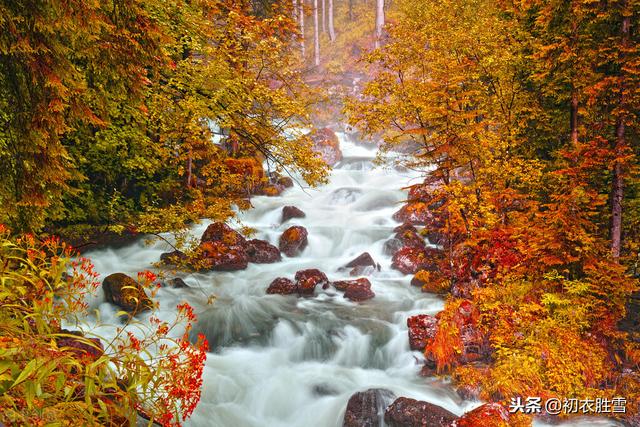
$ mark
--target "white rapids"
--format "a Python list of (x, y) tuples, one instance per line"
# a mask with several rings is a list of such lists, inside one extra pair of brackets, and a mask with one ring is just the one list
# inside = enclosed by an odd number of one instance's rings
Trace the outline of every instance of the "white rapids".
[[(396, 168), (374, 168), (375, 149), (356, 145), (343, 134), (338, 133), (344, 158), (333, 170), (328, 184), (315, 189), (303, 189), (296, 185), (278, 197), (252, 197), (253, 208), (238, 215), (241, 223), (256, 230), (255, 238), (264, 239), (277, 246), (280, 234), (291, 225), (303, 225), (309, 232), (309, 245), (300, 256), (272, 264), (251, 264), (243, 271), (188, 274), (182, 275), (190, 289), (161, 288), (156, 298), (160, 301), (160, 316), (170, 321), (178, 303), (185, 300), (193, 306), (198, 316), (195, 332), (202, 332), (208, 337), (211, 349), (206, 361), (202, 399), (187, 425), (225, 427), (340, 427), (349, 397), (354, 393), (371, 388), (386, 388), (400, 396), (429, 401), (460, 415), (482, 403), (461, 401), (450, 384), (440, 379), (419, 377), (422, 355), (409, 349), (406, 319), (414, 314), (434, 314), (443, 309), (443, 299), (409, 286), (410, 277), (390, 268), (391, 258), (383, 253), (383, 245), (397, 225), (392, 216), (406, 196), (401, 188), (419, 181), (419, 174)], [(326, 273), (330, 280), (349, 279), (348, 273), (338, 269), (363, 252), (369, 252), (383, 268), (369, 277), (376, 298), (362, 303), (350, 302), (334, 292), (317, 288), (315, 297), (305, 298), (265, 294), (266, 287), (277, 277), (293, 278), (296, 271), (316, 267)], [(122, 248), (96, 250), (88, 254), (102, 277), (118, 271), (134, 276), (159, 260), (159, 255), (172, 249), (163, 241), (147, 246), (142, 241)], [(91, 304), (105, 324), (117, 324), (116, 308), (105, 302), (100, 291)], [(294, 205), (306, 213), (306, 217), (281, 224), (282, 206)], [(617, 426), (609, 420), (585, 418), (565, 424), (579, 426)], [(114, 327), (99, 326), (93, 331), (107, 337), (115, 333)], [(210, 222), (204, 222), (192, 229), (193, 236), (200, 236)], [(207, 295), (218, 297), (212, 305), (207, 305)]]

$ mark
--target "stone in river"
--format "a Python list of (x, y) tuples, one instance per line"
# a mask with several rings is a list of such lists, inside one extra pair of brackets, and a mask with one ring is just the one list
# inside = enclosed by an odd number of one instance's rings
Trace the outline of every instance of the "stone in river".
[(153, 303), (146, 294), (144, 288), (136, 281), (132, 278), (122, 273), (115, 273), (106, 277), (102, 283), (102, 287), (106, 301), (114, 304), (126, 311), (133, 314), (153, 308)]
[(358, 392), (352, 395), (349, 400), (347, 406), (343, 420), (343, 427), (379, 427), (383, 425), (382, 423), (386, 406), (396, 397), (390, 390), (384, 389), (369, 389), (369, 390)]
[(298, 290), (296, 283), (289, 279), (280, 277), (273, 280), (266, 291), (267, 294), (277, 294), (284, 295), (297, 294)]
[(289, 257), (293, 257), (298, 255), (305, 249), (308, 244), (307, 238), (308, 234), (307, 230), (301, 226), (292, 226), (286, 230), (280, 237), (279, 242), (279, 249)]
[(249, 261), (255, 263), (274, 263), (281, 260), (280, 250), (278, 248), (266, 241), (257, 239), (247, 240), (245, 246), (245, 250), (249, 258)]
[(323, 287), (329, 284), (329, 281), (327, 277), (324, 273), (317, 269), (309, 269), (298, 271), (295, 275), (295, 279), (299, 295), (313, 295), (315, 289), (318, 285)]
[[(404, 397), (401, 397), (397, 399), (386, 409), (384, 419), (387, 424), (391, 427), (449, 427), (453, 421), (458, 418), (455, 414), (437, 405), (428, 402), (416, 400)], [(482, 427), (481, 424), (476, 427)]]
[(298, 208), (294, 206), (284, 206), (282, 209), (282, 218), (281, 222), (283, 223), (293, 218), (302, 218), (306, 217), (306, 215), (303, 211)]

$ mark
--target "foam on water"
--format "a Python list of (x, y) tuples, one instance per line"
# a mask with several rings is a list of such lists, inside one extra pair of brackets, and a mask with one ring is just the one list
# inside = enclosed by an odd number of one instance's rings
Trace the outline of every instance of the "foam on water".
[[(390, 218), (407, 194), (399, 189), (415, 182), (419, 177), (416, 173), (389, 168), (373, 168), (375, 150), (353, 144), (344, 134), (338, 133), (344, 158), (333, 170), (329, 184), (315, 189), (290, 188), (279, 197), (253, 197), (253, 209), (238, 214), (241, 223), (257, 230), (256, 237), (276, 244), (281, 233), (294, 223), (306, 227), (309, 233), (309, 246), (300, 256), (272, 264), (250, 264), (246, 271), (199, 273), (183, 276), (191, 289), (162, 288), (157, 295), (161, 306), (160, 317), (171, 319), (179, 302), (185, 300), (195, 307), (199, 320), (195, 330), (206, 334), (212, 347), (206, 363), (202, 400), (187, 425), (226, 427), (340, 427), (348, 399), (353, 393), (371, 388), (386, 388), (398, 395), (429, 401), (460, 415), (482, 403), (462, 401), (449, 384), (438, 379), (418, 377), (423, 355), (408, 348), (406, 317), (421, 313), (435, 314), (443, 308), (442, 298), (423, 293), (408, 284), (411, 278), (391, 269), (391, 258), (383, 253), (383, 244), (397, 224)], [(366, 250), (383, 268), (370, 277), (376, 298), (362, 303), (352, 303), (334, 292), (318, 290), (315, 297), (301, 299), (264, 293), (273, 278), (282, 276), (292, 278), (296, 271), (308, 268), (319, 268), (332, 280), (348, 278), (348, 274), (338, 269)], [(167, 243), (157, 242), (150, 246), (141, 241), (123, 248), (95, 251), (89, 254), (102, 277), (118, 271), (134, 275), (158, 260), (161, 253), (171, 250)], [(99, 310), (103, 322), (117, 324), (116, 308), (106, 303), (101, 295), (91, 301), (92, 307)], [(282, 206), (293, 205), (303, 210), (307, 216), (280, 224)], [(581, 419), (566, 425), (587, 426), (617, 425), (605, 420)], [(192, 233), (199, 238), (209, 221), (193, 227)], [(116, 333), (113, 328), (101, 327), (97, 332), (107, 337)], [(205, 304), (209, 293), (218, 296), (213, 305)]]

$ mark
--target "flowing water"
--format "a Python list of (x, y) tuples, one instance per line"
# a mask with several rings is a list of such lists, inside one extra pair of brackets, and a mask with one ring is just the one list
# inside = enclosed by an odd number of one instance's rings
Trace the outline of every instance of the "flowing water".
[[(406, 319), (414, 314), (435, 314), (443, 308), (443, 300), (409, 285), (411, 277), (390, 268), (391, 258), (383, 253), (383, 245), (397, 225), (391, 218), (406, 195), (400, 188), (418, 181), (418, 174), (391, 168), (373, 168), (375, 150), (355, 145), (343, 134), (339, 134), (344, 158), (334, 169), (328, 184), (316, 189), (290, 188), (279, 197), (253, 197), (253, 208), (238, 215), (242, 224), (257, 229), (255, 238), (264, 239), (277, 246), (279, 235), (293, 224), (305, 226), (309, 233), (309, 245), (301, 255), (275, 264), (250, 264), (246, 270), (183, 275), (189, 289), (162, 288), (157, 295), (161, 305), (160, 316), (171, 320), (175, 305), (184, 300), (193, 305), (199, 318), (195, 331), (207, 334), (211, 349), (206, 362), (202, 400), (187, 425), (225, 427), (340, 427), (348, 399), (353, 393), (371, 388), (387, 388), (397, 395), (430, 401), (459, 415), (481, 404), (461, 400), (450, 385), (440, 379), (419, 377), (422, 355), (409, 350)], [(293, 278), (296, 271), (308, 268), (318, 268), (327, 274), (330, 280), (349, 279), (348, 272), (339, 269), (366, 250), (383, 268), (369, 277), (376, 297), (365, 302), (353, 303), (334, 291), (317, 288), (315, 297), (309, 298), (265, 294), (266, 288), (275, 277)], [(149, 268), (169, 246), (161, 241), (150, 246), (140, 242), (123, 248), (100, 250), (87, 254), (95, 263), (97, 271), (103, 275), (121, 271), (135, 277), (136, 272)], [(92, 303), (104, 323), (117, 323), (116, 308), (105, 302), (101, 294)], [(306, 217), (281, 224), (281, 209), (288, 205), (296, 206), (306, 212)], [(577, 426), (616, 425), (606, 420), (582, 419), (571, 423)], [(97, 333), (107, 336), (114, 334), (113, 327), (93, 326)], [(193, 234), (199, 237), (209, 223), (205, 222), (193, 228)], [(213, 305), (205, 304), (210, 293), (218, 296)]]

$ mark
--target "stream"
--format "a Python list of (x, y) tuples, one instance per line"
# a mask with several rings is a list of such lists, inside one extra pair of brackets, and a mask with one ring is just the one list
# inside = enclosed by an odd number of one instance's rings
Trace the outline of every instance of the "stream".
[[(314, 189), (290, 188), (279, 197), (256, 196), (252, 198), (253, 208), (238, 215), (241, 223), (256, 230), (255, 238), (266, 240), (277, 246), (280, 234), (291, 225), (302, 225), (309, 231), (309, 245), (300, 256), (272, 264), (251, 264), (242, 271), (181, 274), (190, 289), (161, 288), (156, 298), (160, 301), (159, 317), (169, 320), (175, 316), (175, 305), (187, 299), (199, 317), (194, 329), (207, 335), (211, 349), (206, 362), (202, 400), (187, 425), (223, 427), (340, 427), (348, 399), (353, 393), (371, 388), (387, 388), (399, 396), (428, 401), (459, 415), (482, 404), (459, 399), (452, 386), (442, 379), (419, 377), (422, 355), (409, 349), (406, 319), (415, 314), (435, 314), (444, 308), (444, 299), (408, 285), (412, 277), (391, 269), (391, 256), (384, 254), (383, 246), (397, 224), (391, 217), (407, 194), (400, 189), (417, 181), (421, 177), (417, 173), (390, 167), (374, 167), (375, 149), (356, 145), (344, 133), (338, 133), (344, 158), (333, 170), (328, 184)], [(331, 289), (323, 290), (319, 287), (311, 298), (265, 294), (266, 287), (277, 277), (292, 278), (297, 271), (317, 267), (332, 280), (349, 279), (349, 273), (339, 269), (363, 252), (369, 252), (382, 268), (368, 277), (376, 297), (356, 304)], [(88, 253), (101, 277), (118, 271), (134, 276), (159, 260), (160, 254), (172, 249), (162, 240), (148, 246), (141, 241), (124, 247), (96, 250)], [(90, 303), (105, 324), (117, 324), (116, 307), (104, 301), (101, 291)], [(582, 418), (562, 425), (587, 426), (618, 426), (607, 419)], [(306, 218), (294, 218), (281, 225), (282, 206), (296, 206), (306, 213)], [(88, 318), (96, 334), (113, 337), (114, 327), (96, 325), (94, 318)], [(199, 238), (210, 222), (205, 221), (193, 228), (192, 233)], [(212, 305), (205, 304), (210, 293), (218, 297)], [(535, 426), (547, 425), (536, 421)]]

